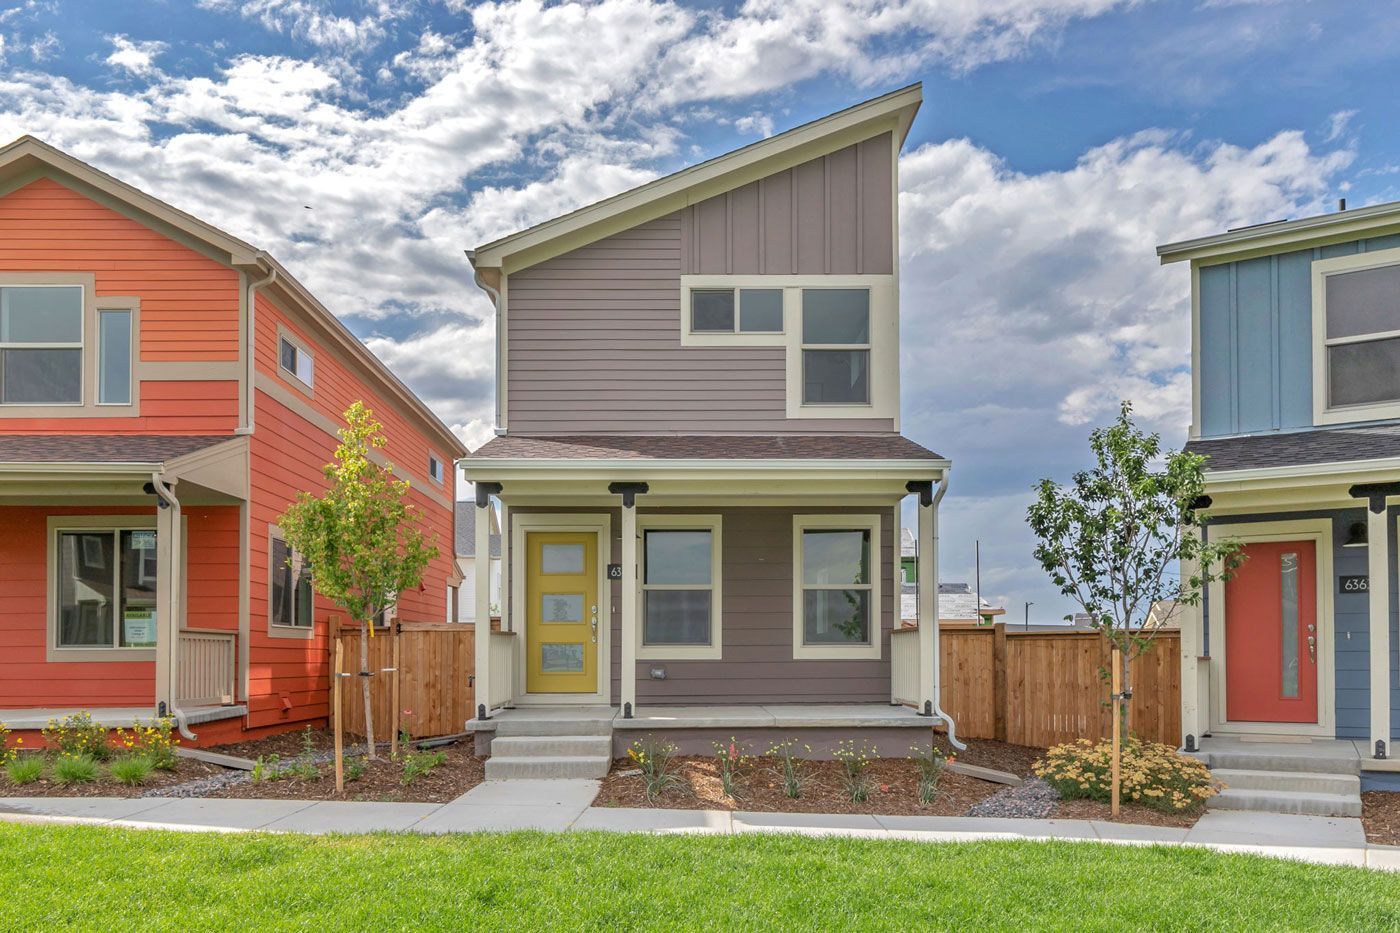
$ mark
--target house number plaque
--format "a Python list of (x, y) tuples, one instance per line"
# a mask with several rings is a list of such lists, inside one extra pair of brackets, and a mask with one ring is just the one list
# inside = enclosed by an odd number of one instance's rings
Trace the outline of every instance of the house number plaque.
[(1364, 593), (1369, 591), (1369, 578), (1365, 575), (1341, 575), (1338, 579), (1339, 592), (1344, 593)]

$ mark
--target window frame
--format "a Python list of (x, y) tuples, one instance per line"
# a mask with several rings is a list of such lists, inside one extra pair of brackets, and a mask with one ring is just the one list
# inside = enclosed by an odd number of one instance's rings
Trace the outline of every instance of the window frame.
[[(722, 660), (723, 581), (722, 576), (723, 542), (722, 516), (718, 514), (673, 514), (639, 513), (637, 517), (638, 554), (636, 632), (637, 660)], [(645, 593), (650, 590), (695, 590), (708, 589), (711, 593), (710, 642), (704, 645), (646, 645), (645, 640)], [(688, 531), (709, 531), (711, 535), (711, 582), (709, 586), (691, 585), (645, 584), (646, 559), (645, 536), (647, 531)]]
[[(785, 334), (788, 328), (788, 300), (787, 289), (781, 283), (766, 283), (768, 284), (724, 285), (704, 287), (693, 287), (687, 290), (683, 316), (690, 335), (703, 337), (712, 336), (772, 336)], [(778, 329), (758, 330), (744, 330), (742, 326), (743, 318), (743, 295), (744, 291), (775, 291), (779, 293), (782, 321)], [(696, 292), (715, 292), (728, 291), (732, 294), (733, 320), (730, 330), (711, 329), (697, 330), (694, 325), (694, 296)]]
[[(120, 566), (120, 534), (125, 531), (157, 531), (157, 519), (154, 514), (114, 515), (89, 516), (71, 515), (49, 516), (46, 525), (46, 661), (53, 663), (155, 661), (158, 647), (123, 647), (116, 643), (110, 647), (88, 646), (60, 646), (58, 641), (60, 606), (59, 593), (59, 541), (62, 534), (69, 533), (107, 534), (114, 536), (114, 553), (118, 555), (113, 571), (114, 577)], [(181, 581), (181, 616), (187, 618), (188, 587)], [(182, 515), (182, 532), (180, 537), (187, 550), (187, 521)], [(119, 642), (118, 620), (113, 618), (113, 641)], [(181, 560), (184, 580), (188, 579), (188, 560)], [(160, 629), (161, 621), (157, 610), (157, 639)], [(159, 566), (159, 543), (157, 549), (157, 566)], [(161, 600), (157, 591), (157, 606)]]
[[(882, 516), (878, 514), (795, 514), (793, 518), (793, 563), (792, 567), (793, 583), (793, 660), (882, 660), (885, 635), (882, 583), (884, 571), (882, 529)], [(870, 594), (870, 637), (867, 644), (835, 645), (831, 644), (809, 645), (805, 643), (804, 611), (803, 548), (803, 533), (809, 530), (840, 530), (867, 531), (870, 536), (869, 584), (834, 587), (813, 587), (829, 589), (867, 589)]]
[[(134, 308), (114, 305), (99, 301), (96, 311), (96, 326), (94, 336), (95, 375), (94, 404), (104, 408), (130, 408), (135, 394), (136, 384), (135, 365), (136, 361), (137, 337), (135, 325), (137, 312)], [(125, 401), (111, 402), (102, 400), (104, 355), (102, 323), (105, 315), (122, 314), (127, 315), (128, 359)]]
[(1312, 364), (1314, 425), (1351, 423), (1400, 417), (1400, 398), (1385, 401), (1333, 406), (1330, 400), (1331, 386), (1329, 352), (1330, 347), (1372, 342), (1400, 336), (1400, 329), (1339, 338), (1327, 338), (1327, 280), (1330, 276), (1400, 265), (1400, 247), (1314, 260), (1311, 264), (1312, 290)]
[[(314, 583), (311, 593), (310, 625), (306, 626), (279, 623), (275, 621), (274, 610), (275, 601), (274, 596), (275, 575), (278, 569), (273, 559), (274, 541), (279, 541), (287, 547), (290, 556), (296, 556), (297, 552), (291, 546), (279, 526), (269, 523), (267, 537), (267, 573), (266, 610), (267, 632), (270, 637), (309, 640), (314, 638), (316, 628)], [(296, 577), (293, 573), (293, 587), (292, 618), (297, 617), (296, 585)]]
[[(865, 343), (807, 343), (805, 331), (805, 296), (808, 291), (859, 291), (863, 286), (819, 285), (821, 286), (802, 286), (799, 291), (798, 343), (799, 351), (799, 382), (801, 394), (799, 401), (804, 408), (821, 407), (848, 409), (859, 409), (871, 407), (874, 391), (874, 378), (872, 366), (872, 349), (874, 325), (873, 316), (874, 296), (872, 290), (867, 288), (867, 335)], [(838, 402), (808, 402), (805, 393), (806, 385), (805, 372), (806, 356), (807, 352), (864, 352), (866, 361), (866, 399), (862, 401)]]
[[(276, 366), (278, 374), (283, 380), (294, 386), (308, 396), (314, 396), (314, 388), (316, 364), (316, 354), (309, 343), (279, 322), (278, 329), (278, 341), (276, 351)], [(310, 362), (310, 381), (305, 380), (294, 370), (289, 370), (282, 363), (282, 346), (284, 342), (296, 351), (298, 361), (303, 354)]]
[[(428, 465), (427, 473), (430, 480), (440, 486), (445, 485), (445, 466), (442, 459), (434, 452), (430, 451), (428, 454)], [(434, 465), (438, 469), (434, 474)]]

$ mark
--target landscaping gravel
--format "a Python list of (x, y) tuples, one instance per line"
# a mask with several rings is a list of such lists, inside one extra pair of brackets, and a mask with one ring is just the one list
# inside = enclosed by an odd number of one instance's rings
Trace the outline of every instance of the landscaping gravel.
[(1009, 787), (979, 801), (968, 810), (968, 816), (982, 817), (1047, 818), (1061, 800), (1058, 792), (1042, 779), (1033, 777), (1014, 787)]

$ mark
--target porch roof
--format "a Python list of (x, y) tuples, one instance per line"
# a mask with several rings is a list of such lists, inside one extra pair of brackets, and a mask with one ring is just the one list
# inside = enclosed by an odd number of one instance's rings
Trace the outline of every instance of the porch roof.
[(1347, 468), (1369, 461), (1400, 458), (1400, 423), (1332, 427), (1303, 431), (1211, 439), (1197, 439), (1187, 443), (1187, 450), (1210, 458), (1205, 466), (1208, 473), (1318, 466), (1334, 464)]
[(188, 455), (234, 439), (230, 436), (175, 435), (86, 435), (58, 434), (54, 435), (0, 435), (0, 464), (94, 463), (109, 466), (123, 464), (157, 467), (169, 460)]
[(630, 460), (765, 460), (812, 461), (831, 460), (897, 460), (940, 461), (942, 456), (898, 434), (730, 435), (569, 435), (538, 437), (508, 435), (496, 437), (469, 455), (468, 460)]

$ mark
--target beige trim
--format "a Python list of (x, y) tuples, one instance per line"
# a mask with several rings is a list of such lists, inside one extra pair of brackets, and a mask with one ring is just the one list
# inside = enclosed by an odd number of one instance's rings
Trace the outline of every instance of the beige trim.
[[(723, 586), (722, 564), (723, 546), (722, 516), (718, 514), (658, 514), (639, 512), (637, 516), (638, 552), (638, 590), (636, 620), (636, 659), (641, 660), (721, 660), (722, 654)], [(645, 583), (645, 533), (650, 530), (668, 530), (703, 530), (711, 533), (711, 583), (708, 587), (649, 585)], [(690, 590), (707, 589), (711, 592), (711, 642), (707, 645), (647, 645), (644, 638), (645, 596), (646, 591)]]
[[(882, 655), (883, 621), (881, 585), (883, 570), (881, 533), (882, 519), (879, 514), (825, 515), (798, 514), (793, 516), (793, 565), (793, 656), (794, 660), (880, 659)], [(810, 529), (837, 529), (868, 530), (870, 534), (870, 583), (866, 585), (851, 585), (839, 588), (850, 589), (867, 589), (870, 594), (869, 644), (859, 645), (807, 645), (804, 640), (803, 609), (803, 532)]]
[[(314, 397), (314, 388), (316, 364), (316, 352), (310, 344), (293, 331), (280, 322), (277, 323), (277, 341), (274, 365), (278, 376), (285, 382), (309, 397)], [(295, 372), (287, 370), (282, 364), (281, 355), (281, 344), (284, 340), (295, 348), (299, 354), (305, 354), (312, 362), (312, 382), (304, 382)]]
[(900, 148), (922, 100), (921, 85), (916, 84), (873, 99), (675, 173), (482, 246), (467, 254), (476, 269), (499, 267), (511, 273), (625, 229), (671, 213), (686, 206), (886, 132), (893, 132), (896, 151)]
[(251, 504), (245, 500), (239, 503), (239, 535), (238, 626), (238, 672), (236, 687), (239, 699), (246, 701), (249, 693), (251, 614)]
[(162, 472), (174, 478), (243, 500), (247, 499), (250, 493), (249, 478), (249, 442), (247, 437), (234, 437), (225, 442), (167, 461)]
[[(514, 699), (516, 705), (612, 705), (611, 635), (612, 621), (611, 586), (605, 573), (611, 557), (611, 514), (605, 512), (596, 514), (566, 513), (526, 513), (513, 515), (511, 520), (510, 587), (510, 631), (521, 633), (515, 654)], [(525, 538), (526, 532), (547, 532), (551, 531), (593, 531), (597, 535), (600, 614), (598, 658), (595, 668), (599, 681), (599, 689), (593, 694), (530, 694), (526, 692), (526, 651), (520, 650), (524, 642), (526, 619), (525, 583), (527, 575)]]
[(1209, 585), (1209, 602), (1212, 627), (1210, 670), (1210, 720), (1212, 733), (1229, 734), (1299, 735), (1331, 737), (1335, 734), (1335, 665), (1336, 647), (1334, 637), (1332, 519), (1316, 518), (1232, 524), (1210, 524), (1211, 539), (1231, 538), (1244, 543), (1305, 540), (1313, 542), (1316, 550), (1316, 615), (1318, 627), (1318, 723), (1229, 722), (1225, 719), (1227, 707), (1226, 663), (1227, 653), (1225, 632), (1228, 625), (1225, 598), (1225, 582), (1217, 578)]
[(1188, 431), (1188, 439), (1199, 439), (1202, 424), (1201, 407), (1202, 403), (1201, 380), (1201, 319), (1200, 296), (1200, 265), (1194, 262), (1190, 265), (1191, 303), (1191, 421)]
[[(339, 443), (338, 424), (311, 406), (308, 402), (287, 388), (276, 378), (262, 371), (255, 373), (255, 387), (318, 428)], [(391, 460), (380, 450), (371, 450), (368, 457), (380, 467), (393, 463), (396, 474), (409, 479), (412, 488), (444, 508), (453, 509), (453, 503), (429, 481), (415, 471), (405, 468), (401, 462)]]
[[(288, 543), (280, 527), (270, 522), (267, 526), (267, 604), (266, 633), (270, 638), (305, 640), (311, 640), (315, 636), (314, 598), (313, 594), (313, 613), (312, 624), (307, 627), (277, 624), (273, 620), (273, 592), (275, 567), (273, 561), (272, 542), (276, 540), (286, 544), (293, 554), (297, 553)], [(295, 615), (295, 604), (292, 613)]]
[[(681, 275), (680, 280), (680, 336), (682, 347), (724, 347), (737, 348), (760, 347), (786, 347), (790, 335), (800, 324), (800, 288), (791, 281), (796, 277), (784, 275)], [(735, 304), (736, 330), (732, 332), (697, 332), (692, 329), (691, 311), (692, 291), (708, 289), (781, 289), (783, 293), (783, 328), (776, 332), (738, 332), (739, 304), (737, 294)]]
[(238, 381), (241, 387), (242, 380), (241, 364), (231, 361), (206, 361), (194, 362), (172, 361), (148, 361), (140, 364), (140, 381)]
[[(1327, 347), (1355, 342), (1354, 338), (1328, 339), (1326, 335), (1327, 312), (1326, 303), (1326, 280), (1331, 275), (1389, 266), (1400, 265), (1400, 248), (1315, 260), (1311, 263), (1312, 299), (1312, 367), (1314, 424), (1321, 425), (1388, 419), (1400, 417), (1400, 400), (1345, 406), (1331, 407), (1329, 397), (1330, 386)], [(1400, 336), (1399, 330), (1371, 335), (1376, 339), (1385, 336)]]
[(1258, 225), (1224, 233), (1157, 246), (1157, 253), (1163, 264), (1185, 260), (1204, 261), (1213, 264), (1280, 252), (1380, 235), (1400, 227), (1400, 201), (1382, 204), (1291, 221)]

